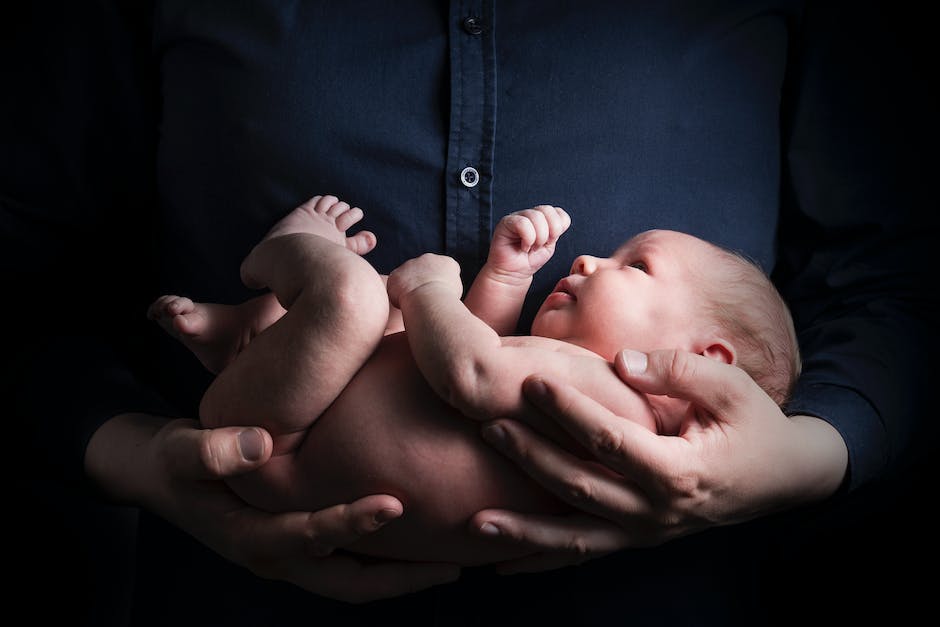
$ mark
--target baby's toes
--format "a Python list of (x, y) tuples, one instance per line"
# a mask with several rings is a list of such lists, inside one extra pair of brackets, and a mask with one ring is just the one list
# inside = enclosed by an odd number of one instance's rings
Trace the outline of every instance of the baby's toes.
[(163, 314), (166, 305), (169, 300), (177, 297), (173, 296), (164, 295), (155, 300), (148, 308), (146, 315), (149, 320), (158, 320)]
[(327, 215), (335, 219), (338, 216), (350, 210), (350, 206), (347, 202), (343, 201), (338, 201), (327, 211)]
[(336, 196), (330, 195), (326, 195), (318, 198), (314, 208), (316, 213), (327, 215), (336, 204), (340, 202)]
[(374, 249), (377, 243), (377, 238), (371, 231), (360, 231), (354, 235), (346, 238), (346, 245), (347, 249), (359, 255), (364, 255)]
[(344, 232), (360, 221), (363, 217), (363, 211), (357, 207), (350, 208), (347, 204), (345, 211), (334, 216), (337, 229)]
[(191, 300), (187, 298), (174, 295), (164, 295), (157, 299), (148, 309), (147, 315), (148, 319), (159, 321), (164, 318), (168, 318), (178, 314), (192, 308), (193, 304)]
[(194, 337), (203, 334), (207, 328), (208, 322), (205, 312), (198, 308), (194, 308), (191, 310), (174, 317), (172, 323), (175, 331), (184, 336)]
[(316, 213), (316, 209), (317, 203), (321, 200), (322, 196), (316, 195), (303, 203), (296, 208), (306, 213), (312, 215)]
[(169, 299), (164, 308), (164, 314), (170, 316), (176, 316), (188, 314), (195, 309), (195, 304), (189, 298), (176, 296)]

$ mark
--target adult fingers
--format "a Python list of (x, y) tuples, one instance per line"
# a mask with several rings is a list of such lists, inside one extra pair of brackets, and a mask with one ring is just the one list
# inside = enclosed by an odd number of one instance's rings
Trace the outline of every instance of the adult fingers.
[(171, 422), (165, 427), (167, 431), (161, 452), (166, 460), (169, 472), (175, 476), (188, 479), (219, 479), (238, 475), (263, 465), (270, 457), (273, 447), (270, 435), (263, 429), (256, 427), (229, 427), (213, 429), (201, 429), (195, 421), (182, 419)]
[(244, 565), (261, 577), (287, 580), (310, 591), (333, 598), (353, 602), (396, 596), (455, 579), (460, 573), (455, 565), (387, 562), (367, 563), (349, 555), (333, 552), (376, 530), (402, 514), (401, 502), (389, 495), (372, 495), (350, 504), (339, 505), (316, 512), (295, 512), (273, 514), (246, 507), (230, 514), (230, 539), (221, 551), (236, 562)]
[(673, 466), (677, 455), (676, 447), (683, 445), (682, 439), (661, 437), (638, 424), (616, 415), (572, 386), (536, 376), (531, 376), (523, 384), (523, 392), (532, 404), (556, 422), (599, 461), (620, 474), (635, 481), (648, 490), (657, 486), (660, 477), (669, 473)]
[(388, 495), (370, 495), (352, 503), (334, 506), (310, 515), (307, 550), (314, 556), (325, 556), (337, 549), (349, 545), (364, 535), (374, 532), (388, 522), (402, 515), (403, 509), (400, 500)]
[(652, 506), (644, 493), (631, 482), (603, 467), (582, 460), (567, 452), (520, 423), (508, 419), (486, 424), (483, 429), (483, 438), (515, 462), (526, 473), (561, 499), (576, 508), (612, 520), (619, 520), (629, 516), (647, 516), (652, 514)]
[(642, 392), (679, 398), (690, 402), (714, 415), (727, 420), (735, 415), (750, 415), (749, 411), (733, 413), (729, 410), (749, 406), (752, 400), (766, 395), (755, 395), (756, 383), (740, 368), (681, 350), (657, 350), (647, 354), (630, 350), (622, 350), (615, 358), (614, 366), (619, 376), (632, 387)]
[(636, 544), (637, 540), (625, 529), (609, 521), (585, 514), (559, 516), (524, 514), (503, 510), (483, 510), (472, 517), (470, 524), (471, 531), (479, 535), (532, 550), (532, 554), (501, 564), (498, 570), (504, 574), (547, 570), (575, 564)]
[(315, 512), (290, 512), (274, 514), (250, 507), (242, 507), (228, 514), (228, 542), (223, 551), (231, 555), (234, 561), (244, 564), (260, 575), (277, 578), (281, 575), (275, 571), (287, 560), (297, 557), (305, 560), (324, 557), (366, 535), (375, 531), (402, 514), (401, 503), (393, 497), (384, 495), (373, 495), (349, 504), (338, 505)]

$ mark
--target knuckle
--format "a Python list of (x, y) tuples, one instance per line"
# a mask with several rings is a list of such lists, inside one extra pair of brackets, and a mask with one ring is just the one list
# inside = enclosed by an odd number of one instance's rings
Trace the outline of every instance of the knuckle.
[(538, 470), (538, 464), (537, 455), (530, 445), (521, 439), (510, 434), (507, 437), (506, 446), (508, 451), (514, 455), (522, 466), (529, 469), (534, 470)]
[(606, 425), (597, 431), (594, 435), (592, 444), (595, 451), (599, 454), (605, 456), (616, 456), (622, 453), (624, 442), (624, 438), (623, 433)]
[(665, 374), (667, 380), (672, 386), (681, 387), (694, 379), (695, 373), (695, 363), (689, 354), (683, 351), (671, 351), (666, 367)]
[(308, 513), (303, 529), (303, 544), (305, 552), (308, 556), (317, 558), (327, 556), (333, 552), (334, 548), (331, 543), (320, 519), (316, 513)]
[(658, 527), (667, 530), (671, 530), (680, 526), (684, 517), (676, 508), (669, 507), (671, 508), (665, 508), (657, 512), (654, 519)]
[(588, 560), (592, 556), (593, 551), (587, 539), (583, 535), (575, 534), (569, 540), (566, 547), (569, 553), (571, 553), (575, 558), (577, 564)]
[(216, 443), (211, 431), (203, 431), (199, 439), (199, 456), (200, 462), (206, 471), (212, 475), (218, 477), (223, 476), (224, 465), (223, 464), (223, 455), (219, 445)]
[(588, 475), (579, 473), (568, 478), (565, 484), (566, 493), (571, 501), (578, 504), (593, 502), (596, 496), (594, 483)]
[(672, 503), (686, 503), (698, 500), (702, 492), (702, 481), (701, 474), (690, 463), (686, 463), (679, 467), (673, 470), (665, 477), (665, 481), (667, 489), (672, 498)]

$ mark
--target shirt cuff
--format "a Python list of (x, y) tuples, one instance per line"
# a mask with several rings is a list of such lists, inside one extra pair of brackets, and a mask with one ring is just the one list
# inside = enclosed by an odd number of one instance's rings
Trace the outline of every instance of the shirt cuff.
[(889, 457), (888, 434), (881, 417), (868, 400), (855, 390), (839, 385), (800, 380), (791, 400), (784, 409), (787, 416), (806, 415), (816, 417), (827, 422), (837, 430), (845, 442), (848, 452), (848, 468), (840, 492), (852, 491), (868, 483), (882, 474), (887, 465)]

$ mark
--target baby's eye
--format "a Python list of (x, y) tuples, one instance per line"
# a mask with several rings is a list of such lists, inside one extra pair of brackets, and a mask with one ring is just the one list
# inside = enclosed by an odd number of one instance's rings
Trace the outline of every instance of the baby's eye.
[(629, 263), (628, 266), (639, 270), (645, 273), (648, 273), (648, 267), (644, 262), (640, 261)]

